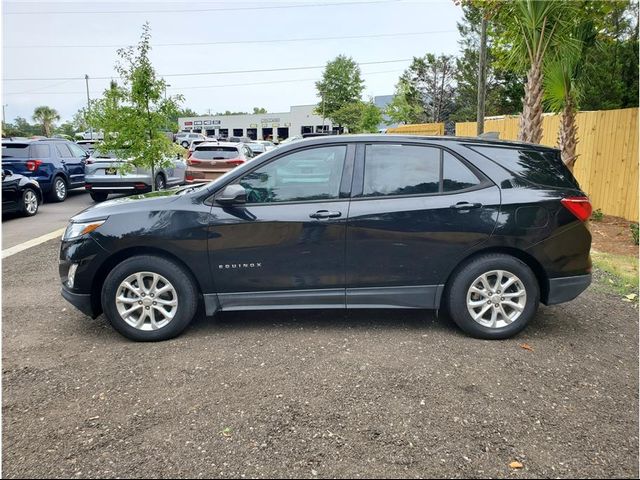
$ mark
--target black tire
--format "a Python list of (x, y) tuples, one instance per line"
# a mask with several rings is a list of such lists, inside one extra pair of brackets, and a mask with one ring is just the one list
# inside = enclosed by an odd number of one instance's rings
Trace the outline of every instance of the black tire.
[[(453, 321), (464, 331), (473, 337), (485, 339), (503, 339), (511, 337), (523, 330), (534, 316), (539, 304), (540, 290), (536, 276), (524, 262), (512, 256), (501, 254), (486, 254), (471, 259), (455, 271), (447, 284), (444, 299), (448, 312)], [(500, 270), (508, 272), (518, 277), (526, 294), (526, 300), (519, 316), (511, 323), (501, 327), (495, 327), (485, 326), (473, 319), (467, 307), (467, 296), (474, 281), (484, 274), (495, 270)], [(488, 300), (487, 304), (492, 305), (484, 316), (491, 315), (491, 308), (500, 309)], [(478, 299), (484, 301), (485, 297), (477, 296)], [(476, 307), (479, 314), (483, 307)], [(515, 310), (509, 309), (508, 313), (511, 314)], [(520, 289), (516, 286), (508, 288)], [(496, 297), (496, 302), (501, 299)], [(495, 277), (490, 276), (489, 280)]]
[[(68, 185), (66, 181), (62, 176), (58, 175), (53, 179), (51, 191), (49, 193), (49, 200), (53, 202), (62, 202), (66, 200), (68, 193)], [(60, 184), (61, 188), (58, 187)]]
[[(198, 291), (194, 282), (189, 274), (177, 263), (162, 257), (151, 255), (140, 255), (124, 260), (113, 269), (106, 278), (102, 289), (101, 300), (104, 313), (113, 327), (124, 336), (135, 341), (160, 341), (177, 337), (191, 323), (197, 309), (198, 299)], [(166, 278), (173, 286), (177, 294), (178, 305), (175, 315), (167, 325), (157, 330), (143, 330), (136, 328), (125, 321), (118, 311), (116, 303), (116, 294), (121, 283), (129, 276), (138, 272), (149, 272), (158, 274)]]
[(188, 148), (189, 146), (189, 142), (185, 141), (183, 141), (182, 143), (181, 141), (181, 146), (185, 148)]
[(155, 185), (155, 189), (156, 191), (165, 190), (166, 188), (166, 180), (163, 174), (157, 174), (154, 181)]
[[(23, 216), (33, 216), (37, 214), (39, 207), (40, 200), (39, 196), (37, 192), (31, 188), (26, 188), (22, 194), (21, 205), (20, 211)], [(35, 204), (32, 202), (35, 197)], [(33, 209), (35, 206), (35, 210)]]
[(108, 192), (100, 191), (90, 191), (90, 195), (93, 201), (98, 202), (102, 202), (108, 199)]

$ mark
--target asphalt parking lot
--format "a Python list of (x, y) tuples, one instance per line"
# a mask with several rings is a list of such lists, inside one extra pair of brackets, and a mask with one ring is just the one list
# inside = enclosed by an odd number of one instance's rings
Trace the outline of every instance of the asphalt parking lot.
[[(350, 477), (373, 478), (406, 477), (638, 477), (638, 308), (594, 287), (571, 304), (541, 308), (534, 322), (518, 338), (497, 342), (469, 339), (445, 320), (425, 311), (289, 312), (274, 311), (225, 314), (215, 319), (199, 318), (184, 335), (172, 341), (153, 344), (132, 343), (114, 332), (103, 317), (91, 321), (60, 298), (57, 273), (57, 239), (3, 259), (3, 460), (4, 478), (31, 477)], [(512, 461), (521, 462), (523, 469), (509, 469)]]

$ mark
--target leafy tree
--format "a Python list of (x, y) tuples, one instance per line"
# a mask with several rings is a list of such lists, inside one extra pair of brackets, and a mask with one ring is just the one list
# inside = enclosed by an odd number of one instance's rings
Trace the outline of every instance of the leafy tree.
[(238, 111), (239, 112), (234, 112), (227, 110), (223, 113), (219, 112), (215, 114), (218, 115), (226, 116), (231, 115), (244, 115), (248, 114), (248, 112)]
[(75, 127), (73, 123), (74, 122), (65, 122), (60, 125), (60, 126), (56, 128), (54, 132), (57, 134), (62, 134), (67, 135), (73, 138), (75, 137), (76, 128)]
[(496, 40), (508, 65), (516, 71), (527, 71), (527, 79), (524, 90), (523, 106), (518, 139), (526, 142), (539, 143), (542, 137), (543, 89), (543, 78), (545, 61), (552, 59), (561, 51), (566, 52), (578, 47), (571, 35), (572, 21), (578, 14), (577, 5), (573, 2), (534, 0), (516, 0), (500, 4), (496, 18), (501, 29)]
[(365, 109), (364, 102), (359, 101), (344, 104), (341, 108), (333, 112), (332, 117), (332, 121), (342, 127), (346, 127), (350, 133), (359, 133), (361, 128), (363, 114)]
[(13, 123), (9, 123), (3, 124), (3, 135), (11, 137), (28, 137), (33, 135), (37, 135), (41, 134), (41, 127), (38, 125), (34, 125), (30, 124), (27, 120), (19, 116), (15, 118)]
[(386, 108), (384, 113), (390, 118), (389, 124), (396, 123), (406, 124), (415, 123), (420, 123), (424, 116), (422, 104), (420, 98), (419, 93), (405, 78), (401, 77), (397, 85), (393, 98)]
[(87, 112), (86, 108), (80, 108), (73, 116), (71, 122), (76, 131), (83, 131), (88, 130), (89, 126), (87, 122)]
[(413, 62), (405, 72), (403, 76), (419, 94), (426, 122), (442, 122), (447, 120), (454, 108), (455, 88), (454, 90), (455, 68), (454, 57), (443, 55), (437, 56), (429, 53), (422, 57), (414, 57)]
[(164, 97), (166, 82), (157, 77), (155, 70), (149, 59), (150, 43), (150, 27), (146, 22), (137, 48), (118, 49), (119, 62), (114, 66), (123, 83), (119, 85), (112, 81), (102, 98), (93, 102), (91, 110), (90, 125), (104, 132), (104, 139), (99, 148), (102, 151), (114, 151), (118, 157), (131, 159), (129, 168), (138, 167), (150, 169), (154, 180), (156, 168), (170, 166), (170, 157), (179, 153), (180, 149), (162, 131), (171, 128), (171, 118), (176, 115), (181, 96)]
[(267, 112), (268, 111), (264, 108), (260, 107), (254, 107), (253, 110), (253, 114), (266, 114)]
[(354, 60), (343, 55), (340, 55), (333, 60), (328, 62), (323, 73), (322, 79), (316, 83), (317, 95), (321, 100), (316, 109), (316, 113), (330, 119), (340, 126), (348, 126), (340, 120), (346, 119), (351, 120), (358, 107), (347, 107), (347, 105), (360, 103), (364, 86), (364, 82), (361, 77), (360, 68)]
[(42, 127), (42, 131), (46, 137), (51, 137), (52, 130), (56, 121), (60, 120), (60, 116), (56, 110), (50, 107), (46, 106), (41, 106), (34, 109), (33, 120), (39, 123)]
[(370, 100), (369, 102), (363, 103), (359, 128), (361, 132), (373, 133), (377, 133), (379, 125), (383, 122), (382, 111)]

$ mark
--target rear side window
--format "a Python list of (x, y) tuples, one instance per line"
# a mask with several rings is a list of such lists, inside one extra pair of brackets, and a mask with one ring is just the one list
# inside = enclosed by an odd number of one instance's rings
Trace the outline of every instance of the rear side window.
[(444, 152), (443, 165), (443, 192), (452, 192), (473, 187), (481, 183), (480, 181), (474, 173), (458, 159), (448, 152)]
[(71, 152), (66, 144), (62, 144), (58, 143), (55, 145), (59, 155), (62, 158), (67, 158), (72, 157), (72, 156)]
[(366, 145), (363, 193), (364, 197), (439, 193), (441, 149), (430, 147), (391, 144)]
[(239, 157), (239, 153), (237, 147), (213, 146), (205, 146), (203, 147), (197, 147), (192, 154), (192, 158), (203, 160), (215, 160), (234, 159)]
[(562, 162), (559, 152), (552, 150), (537, 150), (520, 148), (473, 146), (469, 148), (494, 161), (518, 177), (537, 185), (552, 187), (579, 189), (579, 185), (571, 173)]
[(29, 158), (29, 144), (8, 143), (4, 143), (2, 146), (2, 158)]

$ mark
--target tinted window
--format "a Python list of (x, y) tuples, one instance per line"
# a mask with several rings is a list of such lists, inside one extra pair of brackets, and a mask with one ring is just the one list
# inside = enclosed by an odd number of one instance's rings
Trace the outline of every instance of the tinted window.
[(31, 146), (31, 157), (36, 158), (49, 158), (51, 155), (51, 153), (49, 145), (41, 144), (35, 144)]
[(440, 149), (432, 147), (413, 146), (407, 145), (386, 144), (382, 145), (367, 145), (365, 152), (365, 164), (363, 196), (372, 196), (424, 194), (438, 193), (439, 189), (440, 175)]
[(308, 149), (290, 154), (280, 158), (244, 176), (239, 182), (247, 191), (247, 203), (259, 203), (297, 201), (325, 200), (338, 198), (340, 185), (346, 152), (346, 146), (340, 145)]
[(458, 159), (449, 153), (444, 151), (443, 166), (443, 192), (450, 192), (470, 188), (479, 184), (480, 181), (473, 172)]
[(58, 143), (55, 145), (58, 152), (59, 156), (65, 158), (72, 157), (72, 155), (69, 149), (66, 144), (62, 144)]
[(559, 152), (552, 150), (531, 150), (523, 148), (513, 148), (475, 146), (468, 147), (493, 160), (514, 174), (518, 178), (522, 178), (534, 184), (553, 187), (574, 188), (579, 188), (578, 184), (569, 170), (565, 167), (560, 158)]
[(191, 156), (196, 159), (207, 160), (211, 160), (234, 159), (239, 157), (239, 153), (237, 148), (233, 147), (215, 146), (198, 146), (194, 151)]
[(86, 155), (85, 151), (81, 148), (79, 146), (72, 144), (67, 144), (73, 155), (73, 156), (78, 157), (85, 157)]
[(2, 144), (2, 158), (28, 158), (29, 154), (29, 144), (22, 144), (13, 143), (9, 144)]

